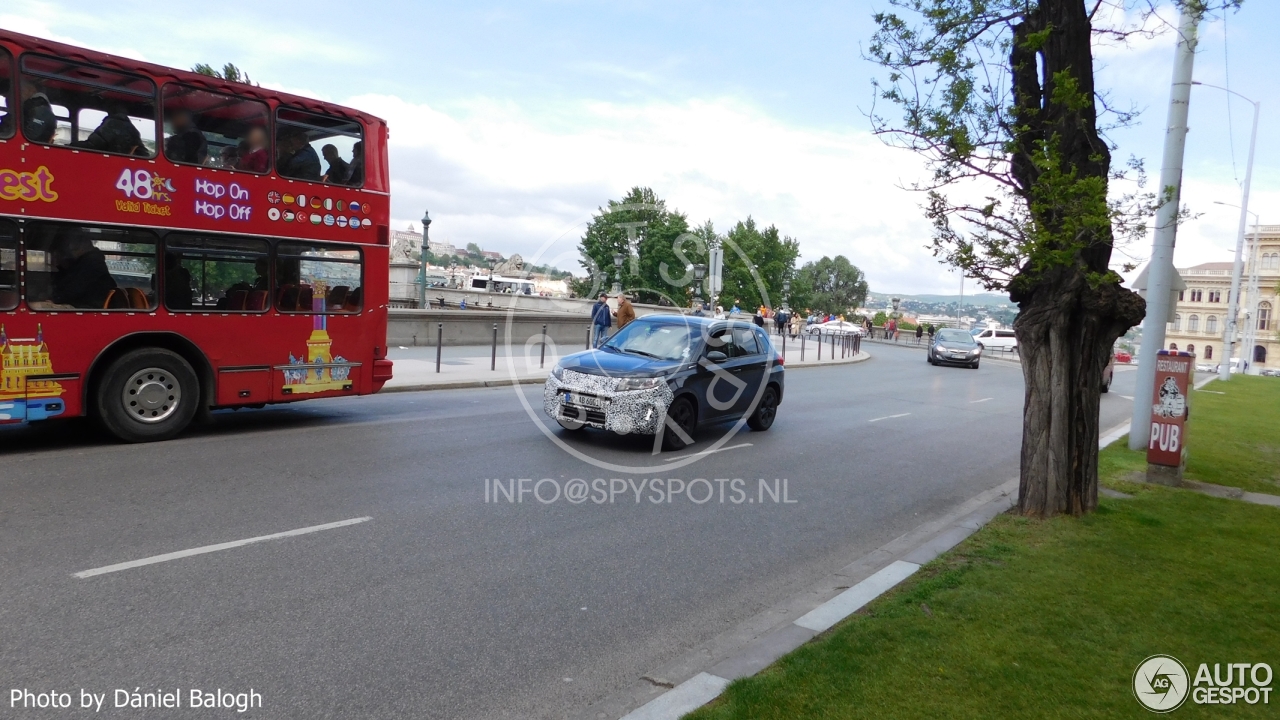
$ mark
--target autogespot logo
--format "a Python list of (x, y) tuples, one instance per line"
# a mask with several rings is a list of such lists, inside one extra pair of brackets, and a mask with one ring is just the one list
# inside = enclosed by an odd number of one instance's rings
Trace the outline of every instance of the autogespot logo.
[[(619, 251), (615, 257), (616, 268), (600, 268), (588, 257), (591, 287), (582, 297), (593, 300), (602, 294), (615, 295), (619, 290), (630, 295), (643, 295), (671, 308), (673, 313), (689, 306), (691, 297), (710, 300), (709, 277), (701, 281), (695, 275), (692, 265), (710, 254), (707, 239), (693, 233), (682, 233), (671, 241), (671, 255), (686, 266), (683, 274), (663, 261), (658, 273), (665, 287), (641, 286), (623, 281), (640, 275), (641, 254), (646, 246), (647, 222), (635, 218), (666, 211), (662, 206), (645, 204), (613, 204), (591, 220), (573, 225), (558, 238), (548, 240), (525, 265), (548, 265), (571, 268), (582, 260), (575, 234), (593, 221), (611, 222), (610, 233), (616, 236)], [(653, 464), (621, 464), (590, 455), (588, 445), (570, 443), (562, 436), (563, 430), (545, 413), (541, 402), (531, 403), (516, 383), (516, 394), (528, 414), (546, 437), (571, 456), (612, 472), (635, 474), (665, 473), (691, 464), (723, 447), (744, 427), (765, 393), (765, 383), (750, 388), (738, 378), (717, 368), (711, 368), (718, 378), (735, 389), (734, 403), (743, 393), (750, 392), (746, 413), (700, 452), (663, 462), (658, 458), (664, 433), (677, 433), (687, 444), (693, 440), (666, 416), (667, 405), (653, 408), (663, 415), (657, 419), (652, 446)], [(538, 333), (526, 339), (523, 348), (514, 348), (513, 330), (520, 322), (520, 294), (496, 295), (509, 298), (504, 336), (507, 372), (513, 380), (539, 366), (543, 351), (549, 359), (561, 355), (553, 339)], [(735, 256), (750, 273), (765, 306), (772, 307), (767, 288), (752, 259), (732, 240), (720, 237), (721, 247)], [(621, 433), (629, 428), (625, 418), (610, 430)], [(719, 407), (723, 400), (708, 395), (706, 405)], [(656, 391), (652, 394), (669, 401), (671, 393)], [(637, 412), (635, 424), (645, 423), (647, 416)], [(751, 308), (744, 308), (743, 320), (750, 320)], [(614, 270), (614, 286), (609, 287), (610, 270)], [(766, 375), (775, 361), (770, 355)], [(572, 241), (571, 250), (564, 246)]]
[(1177, 659), (1168, 655), (1154, 655), (1145, 659), (1136, 669), (1132, 678), (1132, 689), (1135, 697), (1143, 707), (1157, 713), (1167, 713), (1177, 709), (1188, 699), (1189, 676), (1186, 667)]

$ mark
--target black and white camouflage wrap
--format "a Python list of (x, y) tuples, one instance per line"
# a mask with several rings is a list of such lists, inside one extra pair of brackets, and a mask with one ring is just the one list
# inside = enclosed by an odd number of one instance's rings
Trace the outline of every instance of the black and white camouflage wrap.
[(665, 381), (652, 389), (617, 392), (616, 388), (620, 379), (602, 375), (586, 374), (566, 369), (561, 371), (562, 380), (553, 375), (548, 378), (544, 386), (544, 411), (554, 419), (559, 419), (561, 406), (560, 395), (562, 390), (586, 393), (606, 399), (604, 429), (623, 434), (656, 434), (662, 423), (673, 397), (672, 390)]

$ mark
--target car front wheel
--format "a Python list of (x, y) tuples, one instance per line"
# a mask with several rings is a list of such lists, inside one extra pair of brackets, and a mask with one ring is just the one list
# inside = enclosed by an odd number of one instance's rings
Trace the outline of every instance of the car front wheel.
[(684, 448), (692, 441), (691, 437), (696, 425), (696, 410), (688, 398), (677, 398), (667, 410), (667, 421), (662, 431), (662, 446), (664, 450), (679, 450)]

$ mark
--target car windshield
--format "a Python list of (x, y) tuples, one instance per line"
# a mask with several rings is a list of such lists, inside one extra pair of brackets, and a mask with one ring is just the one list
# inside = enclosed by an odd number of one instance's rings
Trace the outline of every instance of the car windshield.
[(689, 359), (692, 355), (692, 350), (695, 334), (690, 326), (682, 324), (634, 321), (619, 331), (602, 346), (605, 349), (667, 361), (680, 361)]
[(975, 344), (972, 336), (962, 330), (950, 329), (943, 329), (938, 334), (938, 340), (941, 342), (947, 342), (959, 344)]

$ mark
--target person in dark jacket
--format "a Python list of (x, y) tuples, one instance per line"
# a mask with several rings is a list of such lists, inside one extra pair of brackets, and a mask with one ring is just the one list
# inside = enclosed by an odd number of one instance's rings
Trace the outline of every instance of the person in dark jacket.
[(352, 159), (349, 164), (350, 168), (348, 183), (351, 187), (360, 187), (364, 181), (364, 162), (363, 145), (362, 141), (357, 141), (352, 148)]
[(322, 180), (328, 184), (348, 185), (352, 167), (341, 158), (336, 147), (331, 144), (325, 144), (322, 149), (323, 156), (328, 165), (328, 169)]
[(166, 307), (171, 310), (191, 310), (193, 306), (192, 277), (189, 271), (181, 264), (180, 257), (175, 253), (166, 253), (164, 262), (165, 266), (164, 275), (164, 294)]
[(134, 126), (122, 105), (116, 104), (109, 108), (108, 113), (86, 140), (72, 145), (82, 148), (104, 152), (143, 156), (151, 155), (144, 146), (138, 128)]
[(79, 235), (61, 238), (58, 253), (58, 271), (53, 280), (51, 300), (55, 303), (80, 308), (100, 309), (105, 306), (109, 293), (118, 286), (107, 268), (105, 256), (102, 251), (96, 248), (89, 239)]
[(915, 336), (918, 344), (920, 343), (923, 335), (923, 324), (917, 324), (915, 331)]
[(319, 156), (307, 140), (304, 132), (293, 128), (283, 128), (278, 135), (278, 158), (277, 170), (282, 177), (319, 182), (322, 176)]
[(611, 311), (607, 302), (607, 295), (602, 293), (597, 302), (592, 309), (592, 320), (596, 335), (594, 344), (598, 347), (605, 339), (612, 324), (612, 318)]
[(57, 120), (48, 97), (34, 81), (24, 78), (21, 83), (23, 100), (22, 107), (22, 124), (24, 134), (29, 141), (41, 143), (51, 143), (57, 130)]
[(165, 155), (172, 161), (184, 163), (204, 165), (209, 157), (207, 142), (203, 133), (196, 127), (192, 114), (185, 110), (178, 110), (173, 113), (170, 120), (172, 133), (164, 142)]

